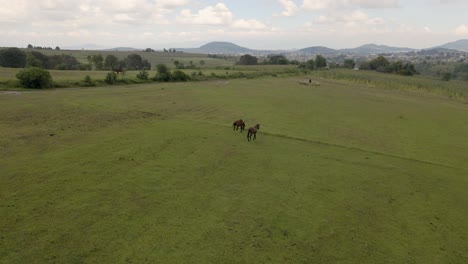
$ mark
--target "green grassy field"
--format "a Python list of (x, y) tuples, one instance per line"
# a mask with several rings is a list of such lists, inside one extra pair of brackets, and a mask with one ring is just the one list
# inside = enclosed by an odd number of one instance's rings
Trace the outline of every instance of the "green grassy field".
[[(321, 86), (298, 85), (298, 81), (309, 77), (220, 80), (203, 82), (150, 84), (94, 88), (17, 92), (0, 92), (0, 182), (0, 263), (394, 263), (468, 263), (468, 257), (468, 175), (468, 105), (464, 99), (455, 100), (432, 93), (410, 93), (397, 89), (389, 89), (356, 81), (315, 75)], [(255, 142), (247, 142), (246, 134), (232, 131), (231, 123), (239, 118), (246, 120), (248, 127), (260, 122), (261, 128)]]
[[(55, 55), (70, 55), (76, 58), (80, 63), (88, 63), (87, 56), (101, 55), (105, 58), (108, 55), (113, 55), (122, 60), (131, 54), (137, 54), (151, 63), (153, 67), (158, 64), (165, 64), (173, 66), (173, 62), (177, 60), (187, 66), (191, 62), (198, 67), (208, 67), (208, 68), (220, 66), (232, 66), (235, 62), (235, 60), (231, 58), (223, 59), (215, 58), (211, 58), (206, 54), (182, 53), (149, 52), (137, 51), (111, 51), (89, 50), (33, 50), (25, 49), (25, 51), (38, 51), (48, 56)], [(203, 65), (199, 64), (201, 60), (205, 61)]]

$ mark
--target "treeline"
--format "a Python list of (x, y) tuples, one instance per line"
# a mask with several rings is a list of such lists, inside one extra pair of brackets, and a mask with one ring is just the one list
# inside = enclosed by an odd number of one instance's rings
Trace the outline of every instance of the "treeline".
[(126, 59), (120, 60), (114, 55), (110, 54), (105, 57), (99, 54), (97, 55), (87, 56), (88, 63), (87, 66), (89, 70), (112, 70), (116, 69), (123, 70), (123, 69), (128, 70), (151, 70), (151, 63), (148, 62), (148, 60), (144, 59), (138, 54), (129, 54)]
[(311, 59), (305, 62), (300, 62), (297, 60), (289, 60), (283, 55), (269, 55), (261, 61), (256, 57), (249, 54), (244, 54), (246, 55), (242, 55), (237, 63), (239, 65), (256, 65), (260, 64), (265, 65), (298, 65), (302, 69), (309, 69), (311, 70), (320, 68), (324, 68), (328, 66), (326, 58), (318, 54), (315, 59)]
[(391, 62), (383, 56), (380, 56), (370, 61), (361, 63), (360, 68), (362, 70), (373, 70), (378, 72), (389, 73), (394, 73), (402, 75), (410, 76), (418, 73), (415, 68), (415, 65), (411, 63), (407, 63), (399, 61), (395, 61)]
[(131, 54), (121, 61), (115, 56), (110, 54), (105, 57), (101, 55), (96, 55), (88, 56), (87, 59), (88, 63), (80, 63), (74, 56), (63, 54), (49, 56), (37, 51), (28, 51), (26, 52), (17, 48), (8, 48), (0, 51), (0, 66), (5, 67), (17, 68), (34, 67), (46, 69), (65, 70), (112, 70), (116, 69), (123, 70), (151, 70), (151, 63), (137, 54)]
[[(52, 47), (48, 47), (34, 46), (32, 44), (28, 44), (27, 48), (29, 49), (33, 49), (48, 50), (53, 50)], [(61, 47), (57, 46), (56, 45), (55, 50), (60, 50), (60, 48)]]

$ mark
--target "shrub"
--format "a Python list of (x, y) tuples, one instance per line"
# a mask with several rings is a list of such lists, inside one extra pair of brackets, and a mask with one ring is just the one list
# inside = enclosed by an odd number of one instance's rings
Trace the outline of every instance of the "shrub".
[(16, 76), (22, 86), (26, 88), (42, 89), (51, 87), (52, 83), (52, 78), (49, 72), (49, 71), (39, 68), (35, 67), (32, 67), (25, 69), (17, 73)]
[(169, 82), (171, 79), (171, 74), (169, 73), (157, 73), (153, 79), (154, 81), (163, 82)]
[(445, 81), (450, 81), (452, 78), (452, 74), (450, 73), (444, 73), (442, 76), (442, 80)]
[(105, 82), (108, 84), (114, 84), (117, 80), (117, 75), (116, 73), (112, 71), (113, 72), (109, 72), (106, 77)]
[(137, 75), (137, 78), (141, 80), (148, 80), (149, 74), (146, 70), (144, 70), (140, 71)]
[(185, 81), (189, 80), (189, 76), (182, 71), (178, 70), (174, 70), (172, 73), (172, 77), (171, 80), (174, 81)]
[(157, 66), (156, 64), (156, 69), (159, 74), (165, 74), (169, 73), (168, 67), (166, 65), (162, 64), (158, 64)]
[(89, 75), (86, 75), (84, 79), (84, 85), (87, 86), (95, 86), (95, 83)]

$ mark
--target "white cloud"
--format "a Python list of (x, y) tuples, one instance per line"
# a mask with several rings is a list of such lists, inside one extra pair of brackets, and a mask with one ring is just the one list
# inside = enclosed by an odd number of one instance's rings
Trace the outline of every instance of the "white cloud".
[(171, 9), (187, 5), (190, 1), (188, 0), (157, 0), (156, 2), (156, 6), (161, 8), (165, 8)]
[(350, 13), (348, 12), (338, 12), (332, 13), (328, 15), (321, 15), (315, 19), (315, 23), (320, 24), (326, 24), (337, 27), (341, 26), (345, 26), (350, 27), (371, 25), (372, 26), (378, 25), (382, 25), (386, 22), (383, 18), (379, 17), (369, 17), (367, 14), (360, 10), (355, 10)]
[(287, 17), (294, 16), (297, 12), (299, 9), (295, 2), (291, 0), (278, 0), (278, 1), (284, 10), (282, 11), (280, 15), (283, 16)]
[(463, 24), (459, 26), (454, 30), (454, 31), (457, 36), (468, 36), (468, 26), (467, 26)]
[(190, 10), (186, 9), (182, 10), (180, 14), (177, 18), (177, 22), (184, 24), (210, 25), (228, 25), (232, 23), (234, 15), (232, 13), (223, 3), (219, 3), (214, 6), (209, 6), (204, 8), (200, 10), (196, 13), (192, 13)]
[(265, 24), (257, 20), (253, 19), (247, 20), (241, 19), (233, 22), (231, 26), (234, 28), (241, 29), (251, 29), (255, 30), (262, 29), (266, 29), (267, 27)]
[(362, 8), (393, 8), (398, 7), (398, 0), (378, 0), (380, 1), (372, 0), (303, 0), (302, 7), (307, 10), (314, 10), (337, 9)]

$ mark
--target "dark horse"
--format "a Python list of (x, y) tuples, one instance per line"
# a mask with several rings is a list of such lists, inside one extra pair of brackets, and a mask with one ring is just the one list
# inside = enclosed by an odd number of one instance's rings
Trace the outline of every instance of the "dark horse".
[(245, 124), (243, 120), (241, 119), (238, 120), (233, 123), (233, 130), (238, 130), (240, 126), (240, 132), (242, 133), (245, 128)]
[(260, 125), (258, 124), (253, 127), (250, 127), (248, 130), (247, 137), (248, 141), (250, 141), (252, 137), (253, 134), (253, 140), (257, 139), (256, 138), (257, 129), (258, 130), (260, 129)]

